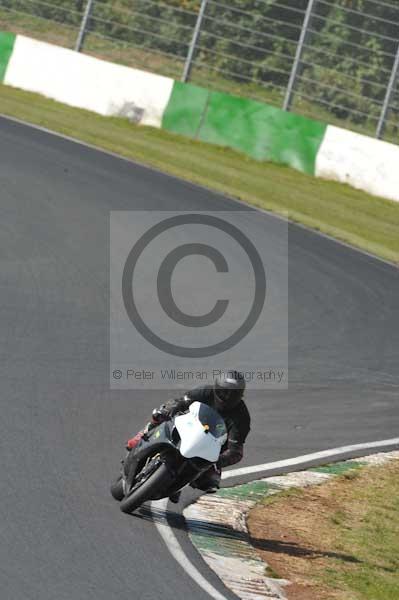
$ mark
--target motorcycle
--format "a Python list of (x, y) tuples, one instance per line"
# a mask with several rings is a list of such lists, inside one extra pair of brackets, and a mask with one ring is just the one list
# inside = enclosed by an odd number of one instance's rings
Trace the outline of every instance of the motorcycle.
[(210, 466), (218, 461), (222, 447), (227, 439), (227, 431), (224, 419), (211, 407), (201, 402), (193, 402), (186, 413), (176, 415), (144, 434), (136, 447), (128, 453), (122, 464), (121, 474), (111, 486), (111, 494), (120, 504), (121, 512), (131, 513), (148, 500), (157, 500), (168, 497), (178, 492), (187, 485), (193, 484)]

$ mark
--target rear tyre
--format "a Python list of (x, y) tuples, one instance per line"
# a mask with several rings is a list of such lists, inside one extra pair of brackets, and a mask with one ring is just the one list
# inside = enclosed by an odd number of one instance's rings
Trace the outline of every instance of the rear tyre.
[(115, 500), (120, 501), (124, 498), (124, 492), (123, 488), (122, 475), (120, 475), (116, 481), (111, 485), (110, 490), (112, 495)]
[(129, 495), (122, 500), (120, 506), (121, 511), (125, 513), (131, 513), (146, 501), (161, 495), (161, 490), (165, 491), (164, 496), (168, 496), (167, 491), (172, 481), (172, 477), (169, 469), (165, 463), (162, 463), (148, 478), (144, 483)]

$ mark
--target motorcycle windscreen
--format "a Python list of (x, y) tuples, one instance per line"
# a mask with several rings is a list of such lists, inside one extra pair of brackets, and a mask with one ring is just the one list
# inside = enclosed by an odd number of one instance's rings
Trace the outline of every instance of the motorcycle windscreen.
[(180, 453), (187, 458), (192, 458), (196, 457), (204, 459), (210, 462), (217, 462), (221, 449), (227, 438), (227, 431), (224, 421), (216, 411), (204, 404), (195, 401), (190, 407), (188, 413), (176, 417), (175, 424), (181, 439), (180, 448)]

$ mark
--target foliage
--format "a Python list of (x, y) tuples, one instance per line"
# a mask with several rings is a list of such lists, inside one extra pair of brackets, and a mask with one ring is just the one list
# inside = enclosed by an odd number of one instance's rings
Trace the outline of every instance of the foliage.
[(330, 106), (331, 112), (342, 118), (352, 117), (353, 122), (363, 123), (369, 116), (378, 118), (380, 107), (384, 97), (398, 43), (397, 26), (399, 7), (394, 9), (366, 0), (336, 0), (333, 7), (318, 22), (316, 33), (312, 33), (309, 45), (304, 55), (305, 67), (301, 75), (300, 93), (316, 98), (319, 102)]
[(43, 19), (46, 19), (69, 25), (77, 26), (80, 22), (84, 6), (84, 0), (0, 0), (0, 7), (4, 7), (21, 14), (31, 14)]

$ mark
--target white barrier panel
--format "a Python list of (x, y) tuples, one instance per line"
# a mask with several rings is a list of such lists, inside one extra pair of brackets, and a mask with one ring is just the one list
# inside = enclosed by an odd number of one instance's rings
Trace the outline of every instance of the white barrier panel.
[(129, 117), (142, 124), (160, 127), (163, 113), (167, 105), (174, 83), (173, 79), (118, 65), (60, 47), (17, 35), (13, 52), (8, 65), (4, 83), (22, 89), (39, 93), (69, 105), (90, 110), (105, 115), (120, 115)]
[(384, 197), (392, 200), (399, 201), (399, 146), (398, 146), (333, 126), (328, 126), (316, 159), (316, 176), (339, 181), (378, 196)]

